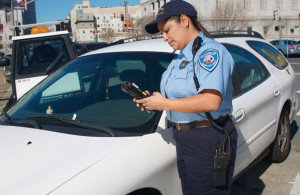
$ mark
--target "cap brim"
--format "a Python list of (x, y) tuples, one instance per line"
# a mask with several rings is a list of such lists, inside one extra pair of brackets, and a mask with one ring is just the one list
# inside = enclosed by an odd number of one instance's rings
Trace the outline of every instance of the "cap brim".
[(159, 32), (159, 30), (157, 26), (157, 23), (161, 21), (166, 19), (168, 17), (161, 17), (163, 18), (159, 18), (149, 23), (145, 26), (145, 30), (150, 34), (154, 34)]

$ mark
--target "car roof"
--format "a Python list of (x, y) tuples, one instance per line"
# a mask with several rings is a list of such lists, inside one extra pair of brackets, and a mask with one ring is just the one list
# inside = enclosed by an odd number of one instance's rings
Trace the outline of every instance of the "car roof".
[(51, 32), (45, 33), (33, 34), (20, 36), (16, 36), (12, 37), (12, 40), (17, 40), (30, 39), (40, 37), (44, 37), (57, 35), (68, 34), (70, 33), (67, 31), (58, 31), (56, 32)]
[[(167, 42), (163, 41), (162, 37), (157, 39), (143, 40), (140, 41), (130, 42), (119, 44), (113, 45), (95, 50), (82, 55), (82, 56), (86, 56), (96, 54), (104, 53), (123, 52), (134, 52), (138, 51), (153, 52), (161, 52), (172, 53), (174, 52), (173, 48), (170, 47)], [(265, 42), (267, 43), (264, 39), (252, 37), (242, 37), (238, 36), (236, 37), (229, 37), (215, 38), (215, 40), (221, 43), (234, 44), (238, 45), (242, 45), (246, 42), (244, 41), (252, 40)]]
[[(130, 42), (119, 44), (114, 45), (103, 48), (96, 50), (90, 52), (83, 55), (83, 56), (101, 53), (124, 52), (137, 51), (145, 51), (150, 52), (148, 51), (159, 52), (163, 52), (172, 53), (174, 50), (169, 46), (167, 42), (164, 42), (162, 38), (159, 39), (144, 40), (140, 41)], [(146, 44), (146, 48), (145, 46)]]

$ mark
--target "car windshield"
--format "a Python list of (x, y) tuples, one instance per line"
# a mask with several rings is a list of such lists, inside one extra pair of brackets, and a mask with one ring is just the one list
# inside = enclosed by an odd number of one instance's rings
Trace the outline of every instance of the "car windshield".
[[(67, 126), (61, 119), (69, 119), (84, 124), (109, 128), (118, 134), (118, 136), (140, 135), (155, 132), (161, 112), (153, 111), (149, 114), (140, 110), (132, 100), (132, 97), (122, 91), (121, 84), (126, 81), (133, 82), (142, 88), (151, 92), (159, 90), (160, 79), (161, 75), (175, 55), (170, 53), (150, 52), (121, 52), (119, 53), (107, 53), (84, 56), (54, 73), (48, 77), (20, 99), (16, 104), (6, 112), (14, 120), (35, 120), (41, 125), (42, 129), (47, 129), (61, 132), (66, 130), (57, 130), (57, 127), (63, 126)], [(50, 113), (57, 118), (42, 117)], [(67, 133), (75, 133), (69, 130)]]

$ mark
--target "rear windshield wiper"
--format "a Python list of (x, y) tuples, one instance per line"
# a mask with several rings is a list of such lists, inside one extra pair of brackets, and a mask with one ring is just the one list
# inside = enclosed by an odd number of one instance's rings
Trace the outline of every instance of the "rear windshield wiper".
[(64, 54), (64, 51), (61, 51), (57, 57), (55, 59), (49, 66), (46, 71), (45, 74), (47, 74), (52, 71), (53, 68)]
[(33, 116), (28, 116), (24, 118), (31, 120), (39, 119), (50, 120), (48, 121), (54, 120), (62, 122), (62, 123), (71, 125), (82, 128), (95, 131), (98, 132), (103, 132), (113, 137), (116, 137), (117, 135), (113, 130), (107, 127), (95, 125), (85, 124), (83, 124), (78, 121), (73, 120), (65, 118), (52, 115), (37, 115)]

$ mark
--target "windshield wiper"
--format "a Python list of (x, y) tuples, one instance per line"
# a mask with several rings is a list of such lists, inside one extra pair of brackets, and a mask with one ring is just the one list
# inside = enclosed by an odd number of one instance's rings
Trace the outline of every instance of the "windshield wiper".
[(98, 132), (103, 132), (111, 136), (112, 137), (116, 137), (117, 135), (113, 130), (107, 127), (95, 125), (83, 124), (78, 121), (76, 121), (69, 119), (52, 115), (37, 115), (35, 116), (28, 116), (24, 118), (28, 119), (33, 120), (37, 119), (56, 120), (64, 123), (67, 124), (82, 128), (95, 131)]
[(46, 71), (45, 74), (48, 74), (53, 68), (64, 54), (64, 51), (61, 51), (57, 57), (55, 59), (49, 66)]
[(38, 129), (42, 129), (42, 128), (38, 122), (33, 120), (9, 120), (10, 125), (11, 124), (15, 124), (23, 126), (36, 128)]
[(8, 116), (7, 112), (2, 112), (3, 115), (7, 117), (7, 120), (8, 124), (15, 124), (23, 126), (36, 128), (38, 129), (42, 129), (42, 128), (38, 122), (33, 120), (23, 120), (15, 119), (9, 115)]

